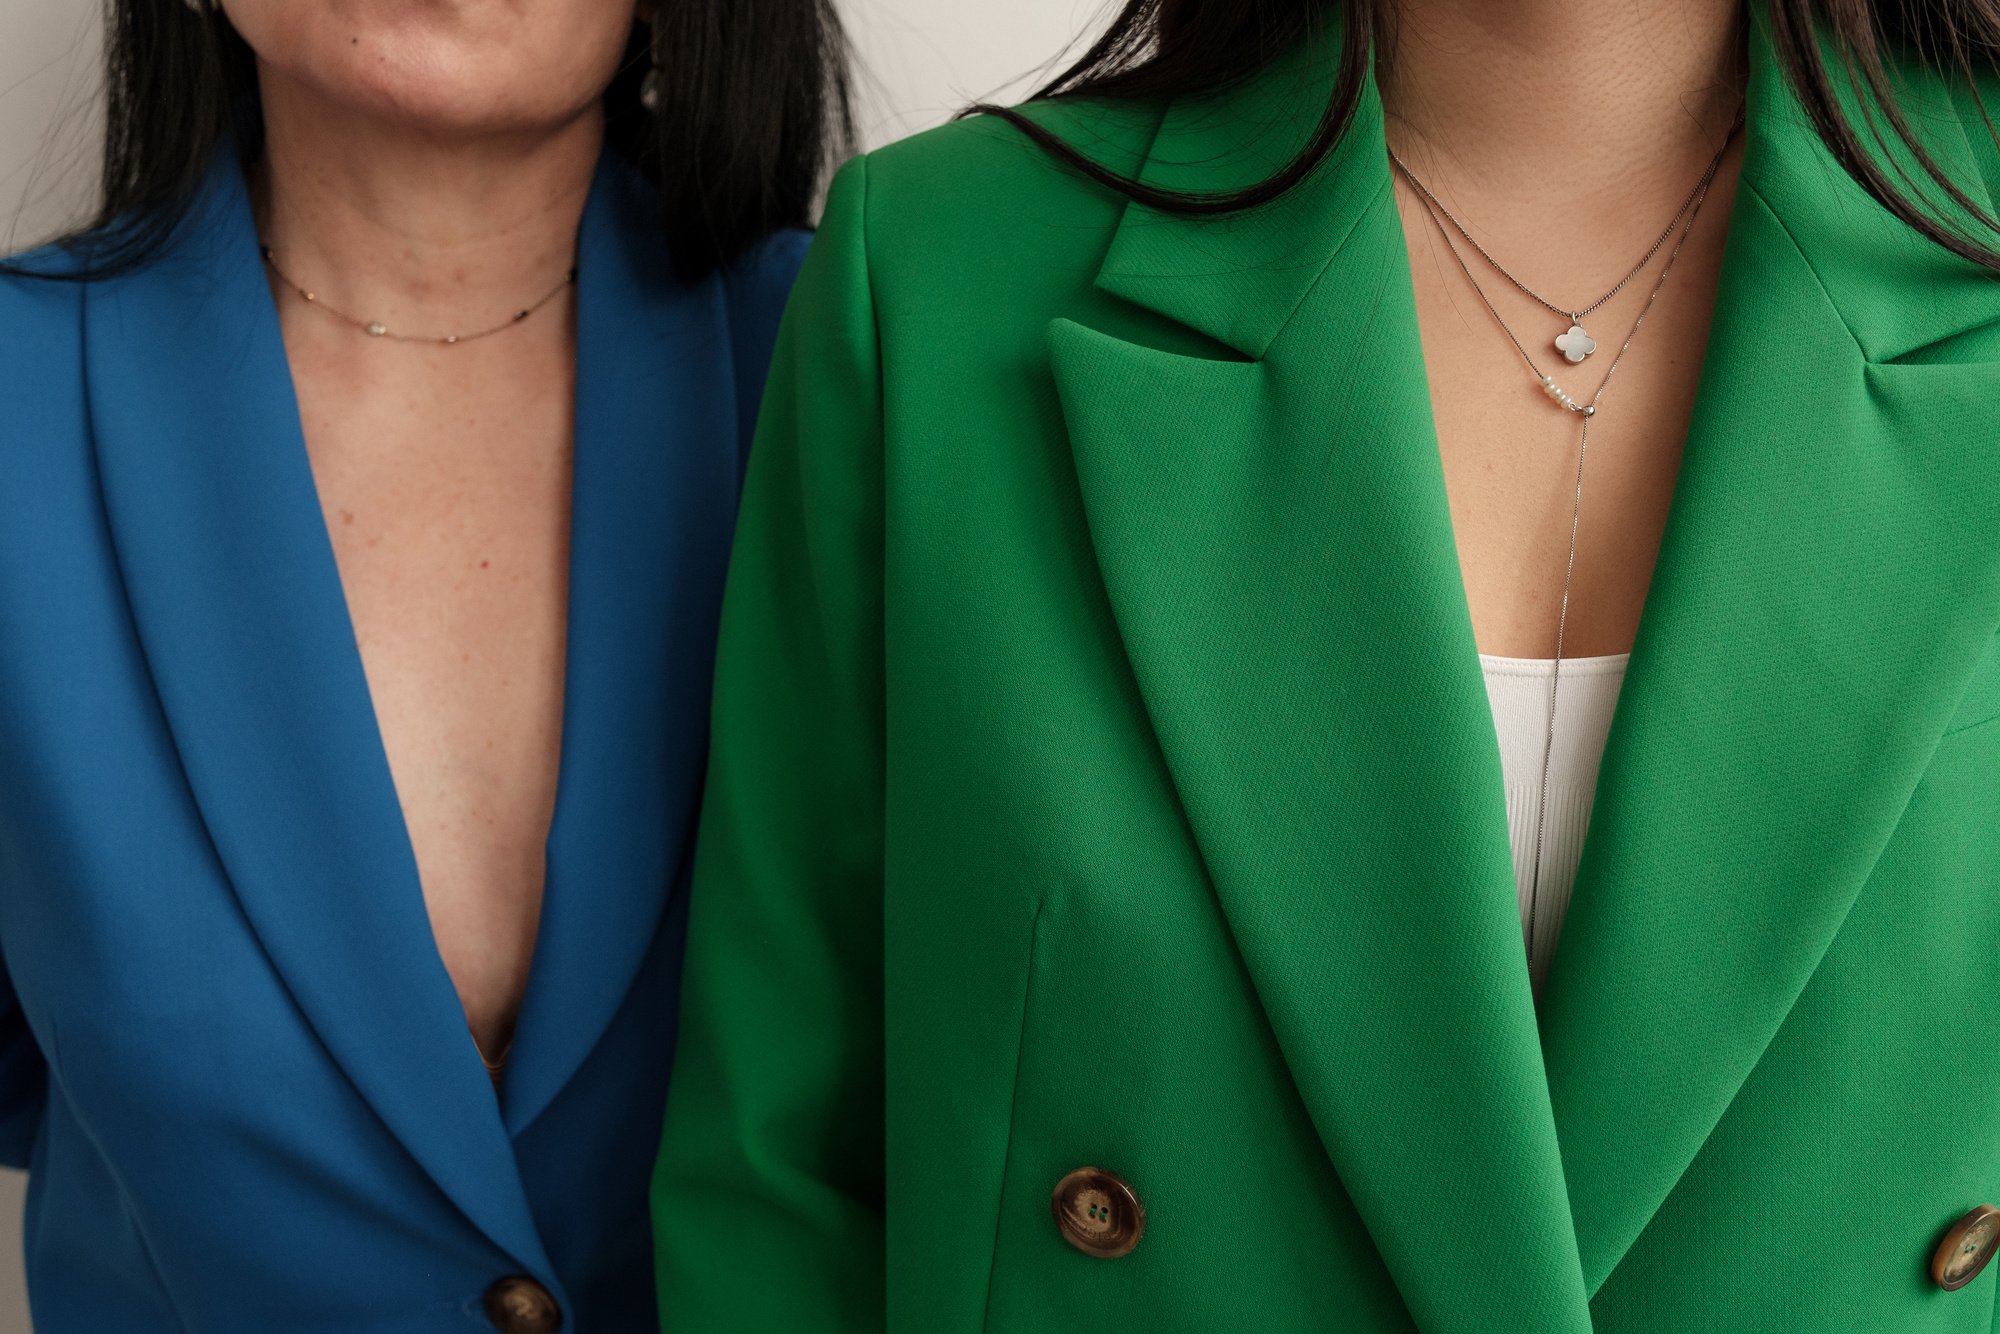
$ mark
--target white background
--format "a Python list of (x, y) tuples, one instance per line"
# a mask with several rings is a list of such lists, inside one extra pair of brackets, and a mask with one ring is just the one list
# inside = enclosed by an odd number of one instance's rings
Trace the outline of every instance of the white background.
[[(841, 0), (861, 64), (859, 127), (866, 146), (875, 146), (940, 122), (965, 103), (1028, 88), (1027, 76), (1047, 66), (1100, 11), (1098, 0)], [(20, 248), (76, 220), (87, 204), (94, 173), (97, 0), (0, 0), (0, 250)], [(0, 1334), (27, 1334), (18, 1227), (22, 1182), (17, 1175), (0, 1170)]]

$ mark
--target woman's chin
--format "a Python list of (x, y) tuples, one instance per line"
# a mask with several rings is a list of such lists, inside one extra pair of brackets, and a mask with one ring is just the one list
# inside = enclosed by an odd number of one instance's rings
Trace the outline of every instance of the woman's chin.
[(290, 0), (232, 0), (230, 18), (255, 52), (265, 75), (267, 97), (284, 84), (330, 113), (378, 119), (418, 132), (446, 136), (530, 133), (567, 124), (601, 97), (626, 49), (633, 23), (633, 5), (604, 5), (601, 0), (545, 0), (525, 6), (515, 0), (353, 0), (315, 12)]

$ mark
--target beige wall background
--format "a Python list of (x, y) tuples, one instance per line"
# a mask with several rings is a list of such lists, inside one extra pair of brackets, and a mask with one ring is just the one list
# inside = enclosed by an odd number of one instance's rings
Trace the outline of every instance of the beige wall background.
[[(858, 123), (864, 145), (874, 147), (939, 123), (967, 102), (1024, 91), (1041, 70), (1099, 15), (1103, 0), (840, 0), (862, 66)], [(88, 200), (95, 171), (97, 0), (0, 0), (0, 249), (15, 249), (51, 235), (77, 218)], [(24, 1179), (0, 1170), (0, 1334), (30, 1334), (20, 1264), (19, 1222)]]

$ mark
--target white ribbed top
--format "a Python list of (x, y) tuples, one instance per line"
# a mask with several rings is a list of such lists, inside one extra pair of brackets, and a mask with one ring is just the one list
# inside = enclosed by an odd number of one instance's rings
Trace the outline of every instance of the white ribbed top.
[[(1629, 654), (1563, 659), (1557, 696), (1554, 741), (1549, 756), (1549, 807), (1544, 836), (1538, 907), (1535, 914), (1534, 986), (1537, 991), (1546, 975), (1568, 906), (1590, 816), (1601, 758)], [(1555, 664), (1553, 659), (1520, 659), (1481, 653), (1480, 657), (1499, 742), (1507, 811), (1524, 939), (1527, 933), (1544, 749), (1548, 739), (1549, 693)]]

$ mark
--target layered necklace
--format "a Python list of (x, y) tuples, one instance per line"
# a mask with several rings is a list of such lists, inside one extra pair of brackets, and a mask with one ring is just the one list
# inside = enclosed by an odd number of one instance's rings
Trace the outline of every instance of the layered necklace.
[[(1585, 306), (1570, 308), (1549, 300), (1504, 267), (1391, 149), (1391, 162), (1417, 193), (1467, 281), (1553, 405), (1580, 418), (1567, 552), (1558, 611), (1534, 839), (1525, 948), (1531, 978), (1536, 964), (1536, 929), (1559, 686), (1567, 617), (1575, 566), (1587, 451), (1592, 421), (1611, 383), (1679, 257), (1732, 140), (1743, 122), (1740, 111), (1728, 134), (1669, 222), (1642, 256), (1607, 292)], [(1492, 270), (1522, 293), (1567, 322), (1567, 328), (1553, 338), (1553, 347), (1571, 364), (1579, 364), (1597, 350), (1598, 342), (1585, 330), (1582, 320), (1614, 298), (1666, 248), (1666, 258), (1643, 304), (1593, 392), (1583, 399), (1569, 394), (1538, 363), (1500, 313), (1479, 282), (1459, 245), (1460, 239)]]

